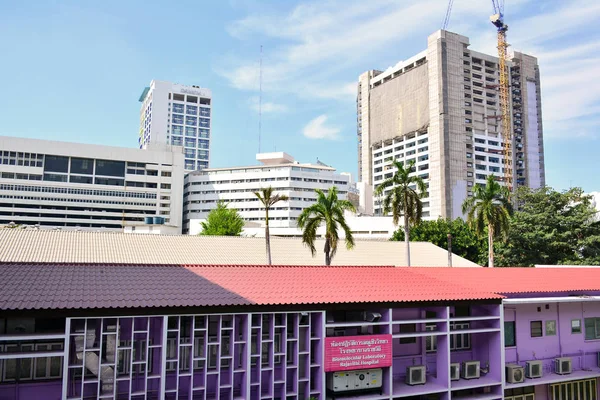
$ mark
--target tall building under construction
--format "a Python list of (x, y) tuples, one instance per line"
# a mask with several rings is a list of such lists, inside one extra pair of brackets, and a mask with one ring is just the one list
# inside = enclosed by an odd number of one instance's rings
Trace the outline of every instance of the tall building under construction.
[[(359, 179), (375, 187), (393, 174), (394, 170), (390, 163), (395, 159), (406, 163), (415, 160), (415, 174), (420, 175), (428, 185), (428, 195), (423, 198), (425, 219), (461, 217), (461, 204), (471, 194), (474, 184), (484, 184), (487, 176), (493, 174), (502, 184), (506, 184), (504, 157), (508, 155), (512, 189), (522, 186), (537, 188), (545, 185), (542, 116), (539, 67), (535, 57), (517, 52), (511, 53), (508, 62), (511, 132), (509, 152), (504, 152), (499, 91), (499, 75), (498, 57), (474, 51), (469, 48), (469, 37), (441, 30), (429, 36), (426, 50), (384, 71), (371, 70), (359, 75), (357, 107)], [(376, 214), (382, 214), (379, 199), (375, 198), (374, 209)]]

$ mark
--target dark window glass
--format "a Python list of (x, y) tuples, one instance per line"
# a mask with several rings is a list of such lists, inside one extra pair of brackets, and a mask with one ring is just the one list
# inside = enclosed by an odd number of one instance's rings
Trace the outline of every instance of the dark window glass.
[(67, 175), (49, 174), (44, 173), (44, 180), (47, 181), (63, 182), (67, 182)]
[(592, 340), (600, 338), (598, 334), (598, 330), (597, 327), (600, 327), (600, 318), (585, 318), (584, 320), (585, 334), (585, 339), (588, 340)]
[(542, 337), (543, 335), (542, 321), (531, 321), (530, 324), (530, 329), (531, 337)]
[(71, 158), (71, 168), (70, 172), (78, 174), (93, 174), (93, 159), (79, 158)]
[(512, 347), (516, 346), (516, 339), (515, 322), (513, 321), (505, 321), (504, 324), (504, 339), (505, 347)]
[(100, 160), (96, 160), (96, 168), (95, 175), (113, 176), (124, 177), (125, 173), (125, 161)]
[(77, 176), (71, 175), (70, 178), (70, 182), (75, 183), (80, 183), (91, 184), (93, 183), (93, 179), (92, 176)]
[[(404, 334), (415, 333), (416, 331), (416, 324), (403, 324), (401, 325), (400, 326), (400, 333)], [(400, 338), (399, 341), (400, 344), (407, 344), (416, 343), (416, 337), (406, 337), (404, 338)]]
[(45, 155), (44, 171), (55, 172), (64, 172), (64, 173), (68, 172), (69, 163), (69, 159), (68, 157)]
[(124, 185), (124, 181), (123, 179), (105, 178), (95, 178), (95, 184), (102, 185), (125, 186)]
[(454, 313), (454, 317), (466, 317), (470, 316), (470, 310), (469, 306), (455, 306)]

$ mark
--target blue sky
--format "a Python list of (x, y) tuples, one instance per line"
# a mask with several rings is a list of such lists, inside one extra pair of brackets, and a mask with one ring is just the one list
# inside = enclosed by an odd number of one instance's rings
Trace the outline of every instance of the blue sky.
[[(253, 164), (258, 147), (258, 117), (257, 112), (259, 48), (263, 46), (263, 89), (262, 151), (286, 151), (302, 161), (313, 162), (318, 158), (341, 171), (357, 172), (356, 140), (355, 83), (359, 73), (372, 68), (384, 69), (425, 49), (427, 35), (440, 28), (446, 10), (447, 0), (293, 1), (112, 1), (0, 1), (0, 135), (19, 136), (135, 147), (139, 120), (139, 94), (153, 78), (212, 88), (214, 98), (212, 167)], [(587, 191), (600, 190), (600, 180), (596, 166), (600, 151), (600, 31), (597, 22), (600, 17), (600, 2), (591, 0), (505, 0), (509, 40), (515, 49), (537, 55), (541, 64), (547, 183), (560, 190), (579, 185)], [(488, 20), (492, 8), (490, 0), (455, 0), (448, 29), (471, 37), (471, 49), (495, 53), (495, 32)]]

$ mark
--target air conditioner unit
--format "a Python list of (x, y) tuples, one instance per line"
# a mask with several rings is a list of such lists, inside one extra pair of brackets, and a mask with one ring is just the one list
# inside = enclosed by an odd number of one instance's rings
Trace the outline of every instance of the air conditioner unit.
[(559, 358), (555, 358), (555, 373), (558, 374), (563, 375), (570, 374), (572, 371), (572, 365), (571, 358), (569, 357), (561, 357)]
[(541, 378), (543, 375), (543, 366), (541, 361), (527, 361), (526, 364), (525, 372), (526, 378)]
[(375, 369), (361, 370), (355, 372), (355, 381), (357, 384), (359, 389), (376, 389), (382, 387), (382, 379), (383, 371), (380, 367), (379, 369)]
[(451, 363), (450, 366), (450, 373), (451, 381), (455, 381), (460, 380), (460, 363)]
[(480, 362), (478, 361), (467, 361), (462, 363), (461, 376), (464, 379), (478, 379), (480, 376)]
[(415, 366), (407, 367), (407, 371), (406, 382), (409, 385), (420, 385), (426, 383), (426, 368), (423, 364), (419, 366)]
[(377, 369), (372, 369), (336, 372), (327, 374), (327, 389), (332, 392), (337, 393), (351, 391), (358, 391), (368, 389), (378, 389), (382, 388), (382, 380), (383, 372), (381, 368)]
[(355, 371), (345, 371), (343, 372), (337, 372), (331, 373), (327, 375), (327, 389), (331, 391), (336, 393), (355, 390), (359, 389), (359, 385), (356, 381)]
[(507, 383), (519, 383), (524, 382), (525, 378), (525, 372), (523, 367), (516, 364), (510, 364), (506, 365), (506, 379)]

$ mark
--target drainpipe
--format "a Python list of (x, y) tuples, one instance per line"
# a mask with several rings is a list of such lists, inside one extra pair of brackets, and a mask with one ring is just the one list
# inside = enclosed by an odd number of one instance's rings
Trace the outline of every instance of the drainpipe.
[(561, 337), (560, 322), (560, 303), (557, 303), (557, 325), (556, 327), (558, 336), (559, 348), (559, 352), (561, 358), (563, 356), (562, 345)]

